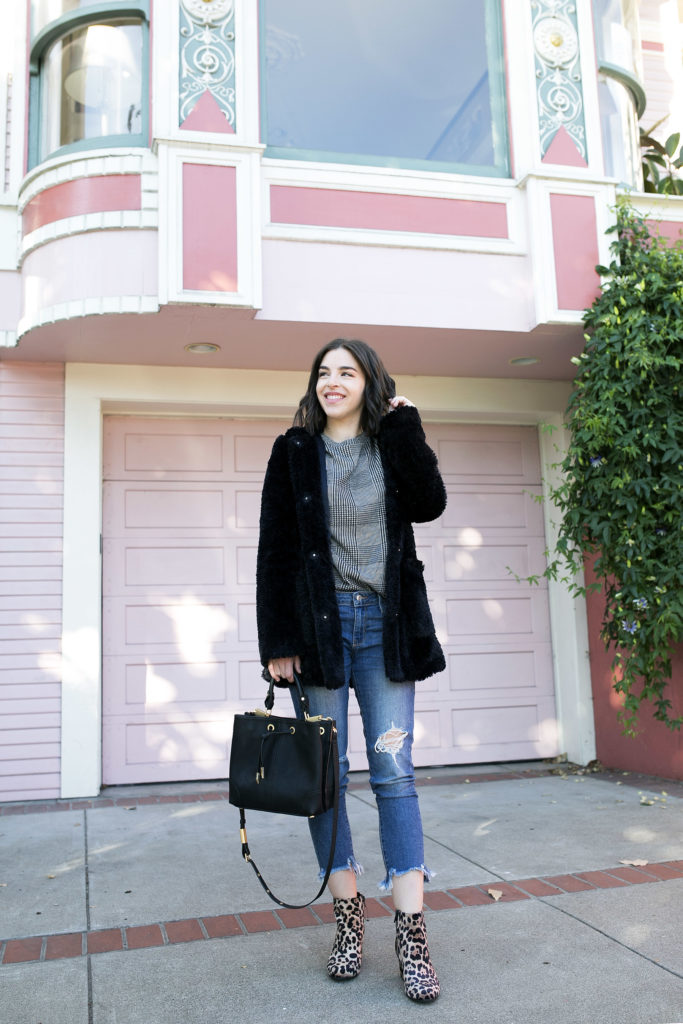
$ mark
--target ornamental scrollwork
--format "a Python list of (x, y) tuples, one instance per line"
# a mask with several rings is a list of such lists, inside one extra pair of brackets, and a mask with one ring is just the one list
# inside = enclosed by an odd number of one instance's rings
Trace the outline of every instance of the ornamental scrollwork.
[(576, 4), (565, 0), (531, 0), (533, 39), (534, 43), (541, 154), (545, 155), (557, 131), (563, 126), (572, 139), (582, 157), (587, 160), (583, 97), (576, 9)]
[(234, 0), (180, 0), (179, 11), (180, 64), (179, 73), (179, 125), (183, 122), (203, 93), (208, 89), (225, 115), (228, 122), (235, 131), (235, 63)]

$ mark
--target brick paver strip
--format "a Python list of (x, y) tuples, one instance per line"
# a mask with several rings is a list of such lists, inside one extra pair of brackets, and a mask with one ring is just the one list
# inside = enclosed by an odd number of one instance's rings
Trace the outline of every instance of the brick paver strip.
[(578, 873), (576, 877), (581, 878), (597, 888), (615, 888), (624, 886), (629, 883), (603, 871), (590, 871)]
[(134, 926), (126, 928), (126, 940), (129, 949), (136, 949), (145, 948), (163, 945), (164, 943), (162, 932), (158, 924), (143, 926)]
[(314, 912), (323, 924), (332, 923), (336, 922), (332, 903), (325, 903), (323, 904), (318, 904), (314, 905)]
[(393, 912), (385, 906), (376, 898), (371, 897), (366, 900), (366, 917), (370, 919), (373, 918), (391, 916)]
[(514, 882), (516, 887), (536, 897), (562, 894), (563, 890), (539, 878), (532, 878)]
[(7, 942), (3, 959), (3, 964), (8, 964), (39, 960), (42, 948), (42, 937), (30, 937), (30, 938), (11, 940)]
[(666, 880), (683, 877), (683, 867), (675, 867), (671, 866), (671, 862), (660, 864), (648, 864), (643, 870), (653, 874), (661, 880)]
[(175, 943), (196, 941), (204, 937), (201, 928), (197, 919), (187, 919), (187, 920), (168, 922), (165, 923), (165, 929), (170, 943)]
[(509, 883), (502, 882), (500, 883), (492, 883), (486, 886), (482, 887), (492, 900), (488, 891), (490, 889), (504, 893), (498, 902), (531, 899), (530, 894), (518, 888), (514, 885)]
[(630, 884), (651, 883), (657, 880), (655, 876), (648, 873), (646, 868), (641, 869), (637, 869), (627, 866), (610, 869), (610, 873)]
[(546, 876), (542, 880), (561, 889), (565, 892), (571, 893), (593, 889), (596, 887), (574, 875), (559, 875), (557, 876)]
[(81, 956), (83, 951), (83, 933), (71, 933), (69, 934), (48, 936), (46, 946), (45, 959), (48, 960)]
[(239, 916), (248, 933), (253, 933), (280, 929), (282, 927), (271, 911), (253, 911), (240, 913)]
[(235, 915), (221, 915), (212, 917), (203, 917), (202, 921), (210, 938), (218, 938), (238, 935), (242, 935), (243, 931)]
[(426, 891), (424, 894), (424, 903), (429, 909), (437, 911), (447, 909), (452, 909), (460, 905), (449, 893), (442, 891)]
[(276, 912), (286, 929), (318, 925), (318, 922), (309, 908), (296, 909), (282, 908)]
[[(448, 892), (463, 904), (468, 907), (487, 905), (493, 902), (491, 898), (482, 889), (477, 886), (470, 886), (453, 889), (449, 889)], [(491, 887), (498, 888), (497, 883), (490, 883)]]
[(87, 938), (87, 953), (100, 953), (113, 951), (117, 951), (123, 949), (122, 935), (119, 927), (114, 929), (102, 930), (88, 933)]

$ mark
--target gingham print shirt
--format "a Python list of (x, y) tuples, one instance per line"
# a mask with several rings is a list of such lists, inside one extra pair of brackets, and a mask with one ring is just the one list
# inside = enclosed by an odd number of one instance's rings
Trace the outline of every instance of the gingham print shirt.
[(387, 546), (384, 477), (379, 450), (375, 441), (364, 434), (338, 443), (323, 435), (326, 457), (330, 541), (336, 590), (345, 591), (373, 591), (383, 595)]

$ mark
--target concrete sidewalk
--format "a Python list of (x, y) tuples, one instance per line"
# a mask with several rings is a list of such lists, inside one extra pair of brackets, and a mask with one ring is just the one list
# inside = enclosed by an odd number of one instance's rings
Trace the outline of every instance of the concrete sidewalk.
[[(354, 775), (348, 803), (357, 856), (366, 869), (361, 888), (370, 899), (363, 972), (353, 983), (333, 984), (324, 972), (334, 929), (328, 898), (306, 911), (283, 911), (270, 902), (240, 854), (237, 810), (228, 804), (226, 783), (194, 783), (109, 789), (92, 801), (0, 805), (0, 1024), (219, 1024), (223, 1022), (349, 1024), (378, 1020), (414, 1021), (417, 1014), (450, 1024), (681, 1024), (683, 1013), (683, 784), (615, 774), (578, 774), (542, 763), (418, 771), (428, 866), (436, 873), (426, 896), (430, 945), (443, 990), (437, 1003), (422, 1007), (405, 999), (394, 955), (391, 902), (380, 899), (376, 884), (383, 876), (374, 801), (363, 776)], [(275, 892), (292, 902), (303, 901), (315, 892), (315, 867), (304, 820), (250, 813), (247, 819), (250, 850)]]

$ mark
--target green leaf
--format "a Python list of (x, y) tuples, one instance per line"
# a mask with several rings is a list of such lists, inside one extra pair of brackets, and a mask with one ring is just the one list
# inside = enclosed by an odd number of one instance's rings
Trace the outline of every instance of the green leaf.
[(680, 140), (680, 133), (675, 133), (668, 137), (665, 144), (665, 148), (667, 153), (669, 157), (672, 157), (678, 147)]

